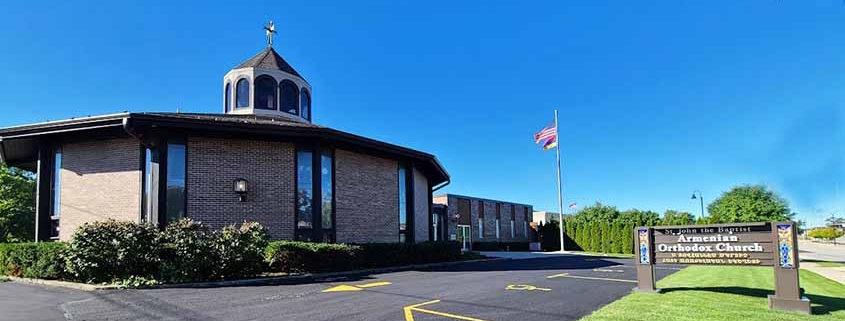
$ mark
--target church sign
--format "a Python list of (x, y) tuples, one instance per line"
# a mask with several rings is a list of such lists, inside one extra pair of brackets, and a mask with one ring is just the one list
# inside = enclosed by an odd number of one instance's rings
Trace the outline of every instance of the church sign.
[(773, 268), (775, 277), (775, 294), (769, 296), (769, 305), (770, 309), (789, 310), (810, 313), (810, 302), (801, 296), (798, 280), (798, 259), (797, 236), (794, 222), (764, 222), (757, 223), (675, 226), (641, 227), (634, 228), (634, 234), (636, 249), (638, 291), (659, 292), (655, 287), (654, 264), (715, 265), (746, 266), (764, 266)]

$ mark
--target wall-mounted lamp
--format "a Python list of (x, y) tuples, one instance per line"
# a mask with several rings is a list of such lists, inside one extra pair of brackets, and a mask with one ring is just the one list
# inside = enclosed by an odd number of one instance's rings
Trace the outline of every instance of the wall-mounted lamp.
[(248, 184), (247, 180), (243, 179), (236, 179), (234, 182), (234, 190), (239, 196), (239, 201), (243, 203), (246, 199), (246, 195), (248, 191)]

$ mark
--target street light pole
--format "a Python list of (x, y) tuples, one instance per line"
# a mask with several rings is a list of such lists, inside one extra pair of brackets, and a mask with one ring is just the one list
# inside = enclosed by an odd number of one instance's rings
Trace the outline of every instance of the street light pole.
[[(692, 193), (691, 199), (698, 199), (700, 200), (701, 212), (701, 218), (704, 218), (703, 198), (703, 197), (700, 191), (696, 190)], [(697, 193), (698, 195), (695, 194)]]

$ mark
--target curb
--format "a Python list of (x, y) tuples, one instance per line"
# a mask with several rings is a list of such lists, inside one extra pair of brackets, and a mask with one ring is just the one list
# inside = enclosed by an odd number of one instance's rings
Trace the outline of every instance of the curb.
[(154, 285), (150, 286), (132, 287), (113, 285), (98, 285), (64, 281), (23, 278), (9, 276), (8, 278), (15, 282), (47, 286), (68, 288), (86, 291), (115, 290), (128, 289), (156, 289), (179, 288), (206, 288), (267, 285), (282, 285), (329, 282), (336, 281), (332, 279), (402, 271), (417, 269), (424, 269), (468, 263), (490, 262), (508, 260), (507, 258), (489, 258), (485, 259), (445, 262), (371, 269), (339, 272), (294, 275), (286, 276), (218, 281), (183, 283)]

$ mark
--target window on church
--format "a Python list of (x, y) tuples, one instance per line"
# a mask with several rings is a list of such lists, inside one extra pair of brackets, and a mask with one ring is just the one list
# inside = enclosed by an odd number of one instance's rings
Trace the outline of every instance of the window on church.
[(299, 105), (299, 92), (298, 88), (296, 84), (289, 80), (283, 80), (280, 84), (281, 98), (281, 110), (291, 114), (298, 115)]
[(236, 89), (236, 97), (237, 103), (236, 107), (240, 108), (249, 106), (249, 90), (250, 92), (249, 85), (249, 81), (246, 79), (241, 79), (237, 82)]
[(255, 79), (255, 108), (264, 109), (276, 109), (277, 94), (275, 79), (269, 76), (263, 75)]
[(296, 209), (296, 230), (295, 235), (297, 240), (320, 242), (335, 242), (334, 215), (334, 195), (333, 191), (334, 175), (334, 153), (333, 149), (311, 145), (297, 147), (296, 166), (296, 182), (297, 186)]
[(186, 147), (184, 143), (178, 142), (168, 142), (167, 145), (166, 189), (166, 224), (173, 222), (185, 217), (186, 193)]
[(230, 83), (226, 83), (225, 88), (224, 102), (225, 112), (227, 112), (231, 111), (231, 94), (232, 96), (231, 89), (231, 85)]
[(53, 165), (53, 174), (51, 187), (52, 197), (51, 223), (50, 236), (52, 238), (59, 238), (59, 223), (61, 208), (61, 179), (62, 157), (62, 153), (61, 148), (57, 148), (54, 152)]
[(301, 107), (300, 108), (300, 113), (301, 117), (302, 117), (309, 120), (311, 119), (311, 102), (310, 95), (304, 87), (301, 92), (300, 103)]
[(398, 171), (398, 177), (399, 205), (398, 203), (399, 211), (399, 242), (404, 243), (409, 241), (407, 225), (408, 218), (407, 193), (407, 171), (404, 165), (400, 165)]

